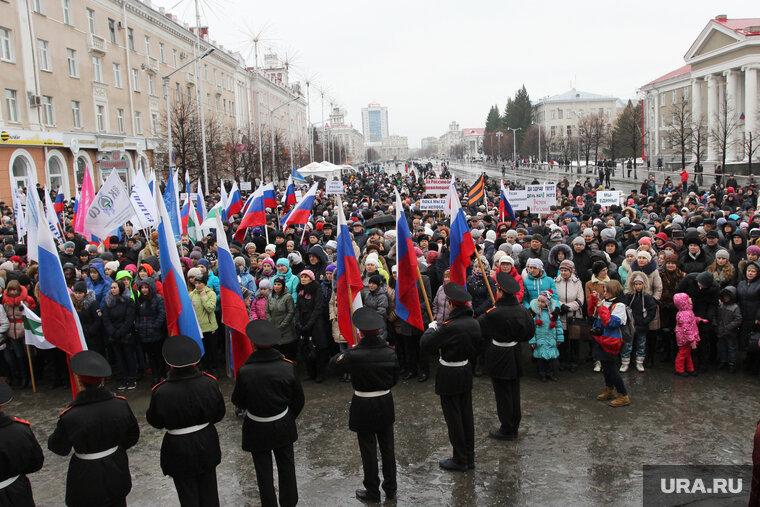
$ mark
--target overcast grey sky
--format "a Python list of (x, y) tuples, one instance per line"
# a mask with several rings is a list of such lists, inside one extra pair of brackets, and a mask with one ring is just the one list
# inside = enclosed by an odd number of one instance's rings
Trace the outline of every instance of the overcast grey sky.
[[(281, 54), (296, 52), (292, 80), (313, 76), (348, 113), (347, 119), (361, 132), (361, 108), (374, 101), (388, 107), (390, 133), (408, 136), (410, 148), (419, 147), (420, 138), (444, 134), (453, 119), (463, 127), (483, 127), (490, 105), (497, 104), (501, 112), (508, 97), (524, 84), (533, 100), (569, 90), (574, 82), (579, 90), (616, 96), (624, 100), (634, 97), (637, 87), (684, 64), (683, 56), (709, 20), (719, 13), (732, 18), (760, 17), (760, 2), (744, 0), (717, 2), (698, 0), (679, 2), (667, 0), (629, 2), (601, 1), (520, 1), (391, 0), (370, 2), (341, 0), (307, 1), (202, 0), (202, 22), (209, 25), (210, 37), (226, 47), (248, 54), (252, 66), (251, 34), (264, 29), (259, 53), (270, 46)], [(163, 6), (190, 23), (194, 18), (194, 0), (153, 0), (154, 7)], [(312, 92), (312, 122), (321, 118), (319, 98)]]

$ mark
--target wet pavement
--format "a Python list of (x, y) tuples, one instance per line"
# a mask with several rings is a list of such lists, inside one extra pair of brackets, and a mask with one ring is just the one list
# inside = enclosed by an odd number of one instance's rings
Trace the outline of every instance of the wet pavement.
[[(623, 375), (633, 403), (628, 407), (614, 409), (593, 399), (603, 388), (602, 374), (591, 372), (590, 362), (576, 373), (558, 372), (559, 383), (539, 383), (534, 366), (526, 359), (527, 376), (522, 381), (523, 420), (518, 442), (493, 441), (486, 436), (497, 424), (494, 400), (489, 378), (476, 378), (473, 393), (476, 435), (476, 470), (464, 473), (443, 472), (438, 466), (438, 459), (449, 457), (451, 452), (433, 380), (401, 382), (393, 391), (396, 404), (396, 452), (398, 467), (398, 505), (521, 505), (530, 504), (639, 505), (642, 501), (642, 464), (750, 464), (752, 440), (760, 411), (756, 398), (758, 378), (712, 371), (694, 379), (673, 376), (673, 366), (659, 363), (644, 373), (630, 372)], [(346, 428), (351, 387), (333, 377), (323, 384), (305, 382), (306, 407), (298, 420), (299, 439), (295, 446), (301, 505), (359, 505), (353, 490), (362, 487), (361, 462), (355, 435)], [(29, 420), (46, 453), (44, 469), (30, 477), (38, 506), (63, 505), (67, 459), (46, 450), (46, 442), (60, 412), (71, 399), (68, 391), (43, 388), (39, 394), (21, 390), (5, 411)], [(134, 486), (127, 502), (134, 506), (178, 505), (172, 481), (160, 473), (159, 450), (163, 433), (150, 427), (144, 420), (151, 389), (145, 380), (134, 390), (125, 393), (141, 425), (140, 443), (128, 451)], [(224, 459), (217, 471), (222, 506), (260, 505), (251, 456), (240, 449), (241, 423), (229, 401), (233, 382), (223, 378), (220, 386), (228, 402), (226, 418), (218, 425)]]

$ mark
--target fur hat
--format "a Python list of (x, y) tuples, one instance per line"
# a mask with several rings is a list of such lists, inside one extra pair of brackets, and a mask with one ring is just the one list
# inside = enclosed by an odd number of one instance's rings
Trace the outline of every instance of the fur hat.
[(603, 270), (608, 268), (607, 264), (605, 262), (601, 261), (596, 261), (592, 266), (592, 272), (594, 276), (596, 276)]

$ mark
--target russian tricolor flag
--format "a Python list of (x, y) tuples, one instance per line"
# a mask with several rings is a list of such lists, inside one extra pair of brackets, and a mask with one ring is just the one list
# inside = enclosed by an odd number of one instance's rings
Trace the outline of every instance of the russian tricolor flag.
[(204, 350), (201, 332), (188, 291), (183, 274), (168, 212), (162, 196), (160, 190), (155, 188), (158, 214), (160, 219), (158, 227), (158, 241), (159, 245), (161, 274), (165, 304), (165, 309), (169, 336), (182, 334), (196, 340), (203, 354)]
[(294, 184), (292, 176), (289, 176), (286, 186), (286, 190), (282, 200), (285, 210), (289, 209), (291, 206), (295, 205), (297, 201), (296, 197)]
[[(230, 350), (232, 371), (234, 376), (252, 352), (252, 346), (246, 334), (245, 329), (250, 319), (243, 300), (238, 279), (237, 272), (229, 246), (225, 235), (221, 233), (218, 237), (217, 249), (222, 317), (222, 322), (230, 328), (231, 340)], [(223, 228), (221, 218), (217, 214), (217, 230), (222, 232)]]
[(234, 235), (235, 239), (240, 242), (244, 240), (247, 229), (251, 227), (262, 226), (266, 226), (266, 216), (264, 190), (261, 186), (252, 195), (252, 199), (245, 212), (239, 226)]
[(400, 319), (419, 329), (424, 331), (424, 327), (417, 285), (419, 269), (409, 228), (403, 209), (402, 202), (399, 193), (395, 189), (396, 199), (396, 221), (397, 229), (396, 256), (398, 268), (396, 284), (396, 312)]
[(314, 183), (307, 193), (303, 197), (301, 201), (296, 205), (290, 213), (283, 218), (281, 222), (284, 228), (286, 228), (290, 225), (304, 225), (309, 221), (314, 204), (318, 183)]
[(65, 204), (65, 198), (63, 193), (62, 186), (59, 186), (57, 194), (54, 203), (54, 209), (55, 213), (59, 216), (59, 219), (61, 219), (61, 214), (63, 213)]
[(512, 207), (507, 198), (507, 195), (503, 180), (501, 180), (500, 201), (500, 214), (502, 222), (507, 215), (512, 219), (513, 226), (517, 224), (517, 220)]
[(340, 195), (338, 195), (336, 209), (338, 214), (337, 249), (337, 301), (338, 323), (341, 335), (353, 346), (357, 343), (351, 318), (353, 311), (363, 306), (361, 295), (361, 291), (364, 287), (350, 234), (346, 222)]
[(206, 216), (206, 208), (205, 199), (202, 190), (201, 182), (199, 179), (197, 183), (197, 187), (196, 202), (195, 207), (199, 217), (199, 225), (205, 220)]
[(272, 182), (271, 182), (263, 186), (263, 190), (264, 204), (265, 208), (269, 208), (273, 209), (277, 207), (277, 203), (275, 191), (274, 186)]
[(231, 217), (241, 211), (243, 207), (243, 202), (241, 194), (236, 181), (235, 181), (231, 189), (230, 193), (228, 197), (227, 213), (227, 217)]
[(471, 257), (476, 251), (474, 242), (458, 197), (456, 190), (452, 187), (450, 190), (451, 214), (450, 241), (450, 281), (458, 284), (464, 287), (466, 285), (467, 269), (470, 265), (471, 261)]

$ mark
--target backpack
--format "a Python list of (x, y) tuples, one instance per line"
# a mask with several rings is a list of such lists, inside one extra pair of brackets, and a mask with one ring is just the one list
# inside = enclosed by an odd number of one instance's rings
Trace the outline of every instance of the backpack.
[(633, 341), (635, 334), (635, 328), (633, 316), (631, 308), (623, 303), (616, 303), (612, 306), (612, 310), (618, 304), (623, 304), (625, 308), (626, 318), (626, 323), (620, 327), (622, 342), (629, 343)]

